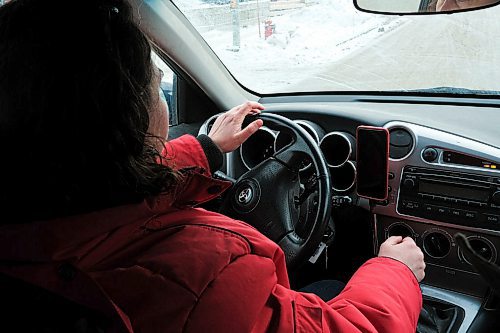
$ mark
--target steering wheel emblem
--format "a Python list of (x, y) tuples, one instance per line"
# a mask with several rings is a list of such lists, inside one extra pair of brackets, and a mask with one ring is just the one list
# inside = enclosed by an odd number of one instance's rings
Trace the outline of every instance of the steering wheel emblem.
[(239, 193), (238, 198), (239, 203), (243, 204), (247, 204), (252, 200), (253, 196), (253, 192), (251, 188), (252, 187), (246, 187)]

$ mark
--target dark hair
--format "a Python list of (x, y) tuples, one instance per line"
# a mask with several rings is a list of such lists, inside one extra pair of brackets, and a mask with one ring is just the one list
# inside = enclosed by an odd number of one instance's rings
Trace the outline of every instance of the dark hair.
[(135, 202), (169, 189), (176, 181), (176, 172), (158, 161), (162, 158), (155, 148), (153, 136), (147, 133), (149, 126), (149, 110), (154, 107), (157, 91), (152, 86), (155, 71), (151, 59), (151, 45), (134, 20), (130, 5), (123, 0), (14, 0), (0, 8), (0, 155), (0, 195), (1, 223), (17, 223), (75, 214)]

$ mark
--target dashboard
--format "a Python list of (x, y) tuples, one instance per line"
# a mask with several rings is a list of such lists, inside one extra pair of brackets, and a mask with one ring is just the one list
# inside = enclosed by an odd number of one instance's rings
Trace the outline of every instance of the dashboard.
[[(386, 102), (371, 98), (356, 97), (356, 103), (329, 96), (312, 97), (296, 96), (267, 98), (261, 100), (268, 111), (288, 117), (305, 129), (319, 146), (328, 165), (332, 184), (332, 205), (339, 210), (352, 205), (368, 210), (373, 214), (373, 249), (375, 254), (385, 238), (394, 235), (411, 236), (424, 253), (427, 266), (423, 289), (427, 294), (456, 303), (465, 303), (466, 313), (463, 327), (470, 325), (488, 292), (488, 286), (463, 255), (455, 241), (454, 234), (461, 233), (467, 237), (472, 247), (488, 261), (498, 263), (500, 246), (500, 132), (497, 126), (500, 122), (500, 108), (492, 102), (471, 105), (470, 101), (453, 99), (454, 105), (449, 105), (445, 98), (423, 103), (416, 103), (410, 98)], [(389, 197), (384, 201), (369, 201), (356, 195), (356, 128), (361, 125), (386, 127), (390, 132)], [(226, 158), (227, 173), (235, 178), (271, 155), (289, 140), (276, 132), (264, 127), (248, 142)], [(305, 157), (300, 173), (307, 173), (309, 162)], [(201, 131), (208, 131), (210, 120), (203, 125)]]

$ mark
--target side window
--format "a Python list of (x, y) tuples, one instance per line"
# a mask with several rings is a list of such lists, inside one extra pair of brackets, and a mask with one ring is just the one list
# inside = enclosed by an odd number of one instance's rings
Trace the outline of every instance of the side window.
[(160, 85), (161, 93), (163, 93), (163, 96), (167, 103), (169, 112), (169, 126), (174, 126), (178, 124), (177, 101), (176, 90), (177, 92), (177, 78), (175, 73), (171, 69), (157, 54), (153, 52), (152, 57), (154, 63), (163, 73)]

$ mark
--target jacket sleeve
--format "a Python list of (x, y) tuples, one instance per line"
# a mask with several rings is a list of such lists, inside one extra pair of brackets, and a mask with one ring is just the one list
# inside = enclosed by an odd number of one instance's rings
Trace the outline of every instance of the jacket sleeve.
[[(375, 332), (380, 333), (385, 332), (414, 333), (422, 304), (421, 292), (416, 278), (406, 265), (389, 258), (374, 258), (365, 263), (354, 275), (348, 283), (342, 293), (332, 300), (326, 303), (321, 300), (317, 295), (295, 292), (277, 285), (266, 307), (267, 312), (284, 311), (289, 312), (294, 321), (295, 332)], [(274, 324), (271, 314), (270, 325)], [(263, 332), (262, 327), (255, 331)]]
[(347, 332), (351, 333), (362, 332), (382, 333), (383, 332), (414, 333), (422, 303), (421, 291), (413, 274), (404, 264), (388, 258), (374, 258), (365, 263), (354, 275), (341, 294), (329, 302), (325, 302), (315, 295), (297, 292), (278, 282), (276, 267), (272, 259), (254, 255), (245, 255), (229, 265), (209, 286), (193, 311), (187, 332), (203, 331), (208, 332), (308, 332)]
[(180, 137), (166, 142), (165, 148), (162, 153), (164, 159), (163, 163), (177, 170), (192, 167), (199, 167), (204, 169), (210, 174), (210, 165), (202, 146), (196, 138), (190, 135), (184, 135)]
[(330, 327), (334, 327), (338, 324), (340, 329), (344, 325), (353, 328), (353, 332), (359, 330), (363, 332), (415, 332), (422, 304), (422, 296), (419, 284), (413, 273), (405, 264), (390, 258), (373, 258), (367, 262), (356, 272), (340, 295), (327, 303), (337, 315), (337, 321), (333, 316), (325, 322)]

